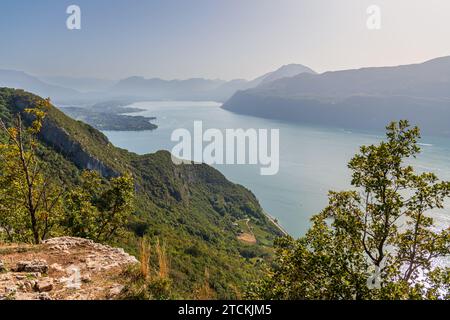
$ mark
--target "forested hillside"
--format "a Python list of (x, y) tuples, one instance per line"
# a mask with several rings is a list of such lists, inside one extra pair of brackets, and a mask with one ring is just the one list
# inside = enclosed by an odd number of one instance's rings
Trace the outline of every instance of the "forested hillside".
[[(206, 285), (211, 288), (210, 295), (215, 298), (234, 298), (239, 297), (247, 282), (261, 275), (261, 259), (271, 260), (273, 239), (282, 233), (267, 219), (254, 195), (242, 186), (231, 183), (218, 171), (206, 165), (174, 165), (168, 152), (160, 152), (142, 156), (114, 147), (102, 133), (86, 124), (71, 119), (51, 105), (46, 112), (39, 135), (39, 144), (36, 148), (39, 160), (45, 163), (47, 174), (66, 192), (83, 187), (84, 170), (95, 170), (101, 174), (101, 186), (113, 188), (115, 178), (130, 174), (134, 182), (134, 198), (131, 217), (123, 222), (126, 226), (124, 234), (106, 242), (123, 247), (129, 252), (138, 256), (140, 239), (145, 235), (153, 245), (157, 240), (166, 245), (172, 296), (183, 298), (195, 298), (199, 288)], [(10, 127), (16, 115), (20, 113), (26, 126), (31, 126), (34, 118), (25, 111), (39, 103), (42, 99), (24, 91), (2, 88), (0, 92), (0, 118)], [(240, 221), (249, 219), (257, 243), (247, 243), (237, 238), (245, 232)], [(1, 139), (4, 143), (7, 139), (3, 132)]]

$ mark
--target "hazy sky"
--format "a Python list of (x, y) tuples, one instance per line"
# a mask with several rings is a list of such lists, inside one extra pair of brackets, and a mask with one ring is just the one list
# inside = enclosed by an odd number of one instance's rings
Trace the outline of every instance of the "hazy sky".
[[(320, 72), (366, 66), (394, 65), (412, 63), (450, 54), (450, 0), (158, 0), (0, 0), (0, 68), (21, 70), (38, 75), (90, 76), (106, 78), (121, 78), (133, 75), (149, 77), (178, 78), (200, 77), (229, 79), (236, 78), (253, 78), (288, 63), (302, 63)], [(69, 31), (66, 27), (66, 7), (72, 4), (80, 5), (82, 14), (82, 29)], [(368, 5), (377, 4), (381, 9), (381, 30), (369, 30), (366, 25)]]

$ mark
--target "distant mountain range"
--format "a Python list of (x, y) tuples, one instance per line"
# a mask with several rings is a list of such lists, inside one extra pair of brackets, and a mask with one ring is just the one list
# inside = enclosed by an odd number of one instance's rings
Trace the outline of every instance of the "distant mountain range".
[(24, 89), (44, 97), (50, 97), (62, 100), (69, 100), (78, 97), (81, 93), (74, 89), (67, 88), (62, 86), (48, 83), (34, 76), (32, 76), (24, 72), (12, 70), (0, 70), (0, 87), (6, 87), (13, 88)]
[(290, 64), (251, 80), (237, 79), (229, 81), (198, 78), (182, 80), (165, 80), (157, 78), (131, 77), (117, 81), (89, 78), (53, 77), (37, 77), (15, 70), (0, 70), (0, 87), (21, 88), (39, 95), (52, 98), (59, 105), (82, 105), (91, 106), (100, 102), (152, 100), (210, 100), (224, 102), (223, 108), (233, 112), (267, 118), (301, 123), (369, 130), (382, 130), (387, 123), (394, 120), (407, 119), (412, 123), (420, 126), (425, 133), (450, 135), (450, 57), (442, 57), (418, 64), (388, 67), (367, 68), (329, 72), (318, 74), (309, 68), (298, 64)]
[(300, 64), (289, 64), (283, 66), (275, 71), (265, 74), (259, 77), (254, 80), (249, 82), (251, 87), (255, 87), (266, 84), (284, 78), (292, 77), (303, 73), (310, 74), (315, 74), (317, 73), (310, 68)]
[(142, 77), (131, 77), (120, 81), (109, 91), (120, 96), (137, 96), (154, 99), (194, 100), (205, 100), (224, 101), (231, 97), (237, 91), (252, 88), (286, 77), (290, 77), (302, 73), (316, 73), (309, 68), (302, 65), (295, 64), (291, 64), (282, 67), (275, 71), (266, 74), (251, 81), (241, 79), (237, 79), (229, 81), (219, 80), (212, 80), (200, 78), (196, 78), (184, 80), (163, 80), (158, 78), (146, 79)]
[(190, 99), (199, 100), (214, 98), (214, 91), (227, 82), (220, 80), (211, 80), (200, 78), (196, 78), (184, 80), (166, 80), (155, 78), (147, 79), (143, 77), (131, 77), (119, 81), (119, 82), (108, 91), (111, 93), (119, 96), (132, 97), (141, 97), (149, 99), (154, 99), (158, 100), (163, 99), (170, 99), (177, 100)]
[(106, 91), (117, 83), (117, 81), (104, 79), (84, 77), (77, 78), (77, 77), (51, 76), (42, 76), (38, 78), (47, 83), (54, 85), (70, 88), (78, 91), (84, 93)]
[(158, 78), (147, 78), (135, 76), (117, 81), (103, 79), (47, 76), (38, 77), (30, 75), (20, 71), (8, 70), (0, 70), (0, 87), (21, 88), (39, 95), (51, 97), (54, 101), (65, 104), (92, 104), (109, 100), (202, 100), (225, 101), (231, 97), (237, 90), (245, 90), (283, 78), (297, 75), (303, 72), (314, 73), (310, 68), (296, 64), (290, 64), (250, 81), (239, 79), (229, 81), (198, 78), (182, 80), (165, 80)]
[(349, 128), (374, 129), (383, 129), (386, 124), (392, 120), (407, 119), (418, 125), (427, 133), (450, 134), (450, 57), (442, 57), (418, 64), (389, 67), (367, 68), (321, 73), (323, 74), (302, 73), (292, 77), (287, 77), (259, 85), (259, 86), (238, 92), (224, 104), (223, 108), (237, 113), (301, 123), (338, 126)]

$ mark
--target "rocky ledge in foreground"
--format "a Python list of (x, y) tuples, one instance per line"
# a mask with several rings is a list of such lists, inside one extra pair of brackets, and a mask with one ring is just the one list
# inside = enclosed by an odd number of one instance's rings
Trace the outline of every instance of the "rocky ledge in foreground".
[(39, 245), (0, 245), (0, 300), (10, 299), (25, 300), (77, 300), (100, 299), (114, 299), (121, 291), (123, 287), (120, 274), (127, 266), (138, 263), (135, 257), (128, 254), (122, 249), (96, 243), (90, 240), (71, 237), (52, 238)]

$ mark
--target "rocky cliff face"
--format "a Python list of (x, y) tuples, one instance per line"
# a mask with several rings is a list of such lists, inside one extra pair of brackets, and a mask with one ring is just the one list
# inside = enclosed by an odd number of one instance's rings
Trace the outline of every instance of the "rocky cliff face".
[(138, 263), (136, 259), (120, 249), (96, 243), (90, 240), (70, 237), (52, 238), (39, 245), (14, 245), (0, 246), (0, 300), (14, 299), (21, 300), (66, 300), (113, 299), (121, 293), (123, 286), (120, 273), (128, 266)]
[[(43, 126), (40, 133), (40, 139), (54, 149), (66, 157), (81, 169), (95, 170), (102, 174), (102, 176), (109, 178), (119, 176), (118, 172), (109, 166), (108, 166), (91, 154), (77, 141), (73, 139), (69, 133), (55, 122), (54, 120), (48, 117), (44, 119)], [(25, 121), (31, 122), (32, 120), (31, 116), (23, 111), (26, 108), (30, 106), (30, 102), (27, 96), (22, 99), (16, 99), (15, 103), (16, 107), (22, 111), (21, 113)], [(105, 138), (104, 144), (108, 145), (109, 141)]]
[(100, 172), (102, 176), (109, 178), (119, 176), (118, 172), (106, 165), (95, 157), (84, 150), (80, 143), (71, 139), (69, 133), (55, 124), (53, 121), (45, 120), (40, 134), (40, 138), (59, 152), (71, 160), (75, 165), (81, 169), (94, 170)]

